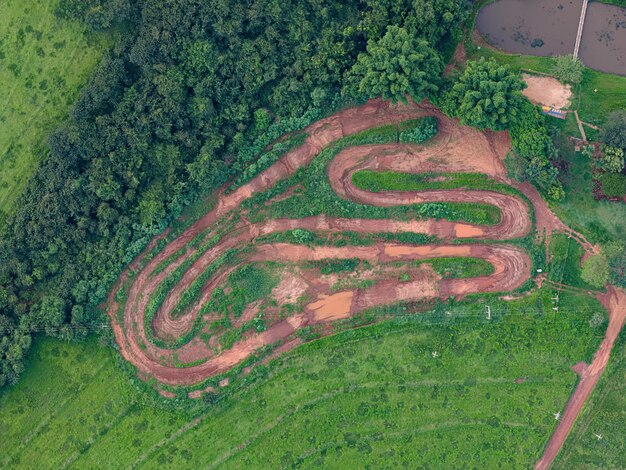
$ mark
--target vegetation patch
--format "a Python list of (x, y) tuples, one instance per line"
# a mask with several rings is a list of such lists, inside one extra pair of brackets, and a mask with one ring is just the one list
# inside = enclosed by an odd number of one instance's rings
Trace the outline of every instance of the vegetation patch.
[(611, 468), (626, 468), (626, 442), (622, 438), (624, 431), (624, 411), (626, 407), (626, 336), (623, 331), (616, 345), (609, 364), (603, 375), (569, 435), (565, 444), (554, 463), (554, 469)]
[(399, 191), (415, 191), (447, 189), (458, 189), (494, 191), (513, 195), (526, 199), (520, 192), (508, 185), (498, 183), (486, 175), (478, 173), (450, 173), (428, 172), (418, 174), (390, 171), (359, 170), (352, 175), (352, 181), (358, 188), (376, 192), (381, 192), (390, 190)]
[[(326, 147), (308, 167), (299, 169), (292, 177), (279, 181), (274, 187), (247, 200), (241, 205), (245, 209), (253, 209), (249, 215), (250, 220), (255, 222), (271, 218), (300, 218), (323, 214), (333, 217), (368, 218), (390, 218), (398, 220), (407, 220), (413, 218), (425, 218), (446, 219), (454, 221), (463, 221), (476, 224), (493, 225), (500, 221), (499, 209), (489, 205), (456, 203), (429, 203), (385, 208), (356, 203), (339, 197), (331, 187), (327, 177), (327, 165), (338, 153), (348, 147), (360, 145), (398, 142), (398, 125), (389, 125), (367, 130), (341, 139)], [(286, 199), (266, 205), (268, 201), (295, 185), (302, 185), (302, 190)], [(413, 126), (421, 121), (415, 120)]]
[(428, 264), (440, 275), (445, 279), (456, 278), (467, 278), (492, 275), (494, 271), (494, 266), (482, 259), (474, 258), (469, 258), (454, 257), (450, 258), (439, 258), (428, 260), (421, 260), (416, 262), (417, 265)]
[(67, 115), (71, 105), (76, 101), (80, 89), (86, 82), (101, 56), (111, 45), (113, 38), (110, 33), (89, 33), (79, 22), (62, 20), (55, 16), (55, 10), (61, 1), (55, 0), (43, 3), (18, 0), (4, 0), (2, 4), (2, 18), (0, 22), (0, 61), (3, 65), (0, 69), (0, 101), (2, 105), (0, 109), (0, 226), (13, 210), (17, 198), (21, 193), (34, 170), (47, 151), (46, 139), (51, 132)]
[(549, 248), (549, 271), (548, 278), (552, 281), (586, 289), (592, 289), (595, 287), (585, 282), (581, 277), (581, 261), (584, 251), (580, 244), (563, 233), (556, 233), (551, 236)]
[[(492, 321), (485, 321), (483, 304), (463, 303), (416, 315), (407, 315), (410, 309), (392, 306), (377, 314), (397, 312), (397, 316), (389, 321), (312, 342), (251, 372), (242, 388), (236, 381), (222, 399), (208, 393), (204, 401), (163, 400), (148, 386), (139, 382), (137, 389), (122, 370), (125, 364), (112, 349), (103, 349), (93, 340), (77, 344), (48, 339), (37, 342), (32, 352), (29, 367), (19, 385), (0, 394), (0, 420), (6, 452), (0, 457), (4, 466), (24, 468), (34, 461), (55, 468), (70, 460), (77, 467), (97, 467), (113, 455), (121, 462), (145, 466), (204, 467), (220, 463), (229, 467), (279, 467), (296, 461), (305, 466), (336, 465), (349, 468), (354, 461), (375, 467), (410, 465), (415, 462), (436, 462), (447, 467), (508, 465), (528, 468), (535, 462), (556, 424), (551, 413), (563, 409), (577, 377), (569, 367), (581, 360), (589, 360), (598, 345), (602, 330), (590, 327), (589, 318), (602, 307), (590, 297), (562, 293), (562, 309), (569, 313), (553, 317), (550, 291), (542, 291), (510, 303), (491, 298)], [(620, 419), (606, 401), (606, 411), (594, 418), (604, 427), (599, 433), (619, 432)], [(620, 462), (619, 441), (604, 441), (603, 452), (612, 452), (614, 462)], [(618, 400), (625, 395), (617, 389), (610, 396)], [(242, 435), (252, 440), (241, 448)], [(528, 410), (520, 419), (519, 409)], [(351, 420), (347, 430), (344, 419)]]

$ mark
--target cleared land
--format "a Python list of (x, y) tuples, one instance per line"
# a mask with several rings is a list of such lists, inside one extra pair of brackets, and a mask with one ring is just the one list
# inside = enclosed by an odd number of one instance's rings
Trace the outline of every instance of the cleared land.
[(526, 74), (522, 74), (522, 78), (526, 83), (528, 87), (521, 92), (533, 103), (541, 105), (547, 105), (552, 107), (564, 109), (569, 107), (572, 93), (570, 85), (564, 85), (556, 79), (551, 77), (537, 76)]
[(68, 110), (77, 98), (79, 89), (85, 84), (103, 52), (110, 43), (110, 38), (103, 34), (85, 33), (83, 25), (58, 19), (54, 13), (58, 1), (41, 2), (17, 0), (3, 0), (0, 18), (0, 93), (0, 184), (0, 225), (9, 213), (37, 164), (46, 150), (46, 137), (67, 114)]
[[(304, 144), (290, 151), (272, 166), (246, 184), (221, 197), (216, 207), (152, 258), (133, 280), (123, 306), (118, 306), (113, 293), (109, 310), (121, 352), (142, 374), (169, 385), (194, 385), (239, 365), (259, 349), (286, 342), (293, 347), (298, 344), (298, 333), (317, 324), (347, 318), (371, 308), (401, 301), (407, 302), (466, 295), (471, 293), (511, 291), (521, 287), (530, 276), (532, 263), (525, 251), (512, 245), (452, 244), (420, 245), (381, 243), (367, 247), (310, 247), (284, 243), (260, 244), (233, 263), (224, 262), (231, 250), (250, 244), (260, 237), (292, 230), (335, 232), (411, 232), (448, 240), (459, 238), (485, 239), (496, 238), (512, 239), (527, 236), (532, 228), (528, 207), (522, 198), (492, 191), (442, 190), (375, 193), (358, 189), (351, 184), (352, 171), (365, 168), (398, 169), (419, 172), (427, 170), (481, 172), (501, 177), (504, 172), (498, 150), (505, 151), (508, 143), (503, 135), (487, 135), (458, 126), (428, 106), (392, 106), (380, 101), (374, 101), (360, 108), (345, 110), (308, 128)], [(222, 321), (221, 315), (203, 308), (218, 285), (243, 263), (272, 261), (291, 262), (354, 258), (376, 264), (447, 257), (481, 257), (495, 268), (493, 274), (469, 279), (442, 279), (434, 273), (423, 272), (404, 283), (392, 280), (378, 282), (371, 286), (332, 293), (311, 281), (297, 296), (305, 298), (301, 311), (287, 316), (275, 311), (262, 331), (251, 332), (228, 348), (214, 348), (210, 341), (176, 341), (192, 332), (199, 316), (214, 322)], [(229, 216), (242, 202), (288, 178), (309, 164), (328, 144), (377, 126), (435, 115), (439, 121), (439, 133), (428, 145), (400, 144), (348, 146), (334, 155), (327, 167), (327, 177), (333, 191), (339, 198), (377, 207), (402, 206), (431, 203), (486, 204), (500, 209), (499, 222), (491, 226), (428, 219), (412, 221), (352, 219), (335, 218), (324, 215), (301, 218), (271, 218), (265, 222), (251, 223), (246, 212), (235, 218)], [(184, 356), (189, 367), (180, 368), (163, 360), (172, 356), (172, 347), (163, 347), (167, 340), (176, 342), (177, 356)], [(204, 248), (180, 251), (199, 234), (214, 239)], [(537, 213), (539, 227), (559, 228), (543, 206)], [(217, 230), (231, 223), (224, 235), (204, 231), (226, 218)], [(185, 308), (175, 309), (186, 295)], [(126, 273), (119, 285), (124, 285)]]

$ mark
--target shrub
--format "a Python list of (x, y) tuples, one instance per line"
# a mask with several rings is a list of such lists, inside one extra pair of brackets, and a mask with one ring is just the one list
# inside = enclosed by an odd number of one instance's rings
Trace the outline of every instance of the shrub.
[(601, 288), (608, 282), (609, 273), (608, 264), (606, 257), (602, 252), (598, 254), (590, 257), (583, 263), (581, 277), (585, 282), (594, 287)]
[(296, 242), (300, 244), (307, 244), (313, 241), (315, 237), (313, 233), (307, 230), (301, 229), (294, 229), (291, 233)]
[(609, 279), (611, 283), (622, 287), (626, 287), (626, 246), (623, 242), (613, 241), (603, 247), (607, 258), (609, 261)]
[(580, 83), (582, 79), (582, 75), (584, 67), (578, 58), (574, 58), (570, 55), (555, 57), (552, 72), (560, 81), (576, 84)]
[(527, 101), (520, 108), (519, 118), (510, 126), (510, 133), (514, 151), (526, 160), (524, 167), (525, 179), (529, 180), (552, 199), (559, 200), (564, 196), (562, 186), (558, 179), (558, 171), (550, 160), (557, 154), (545, 124), (545, 119), (534, 105)]
[(608, 117), (602, 133), (602, 139), (605, 144), (624, 149), (626, 149), (626, 110), (619, 110), (611, 113)]
[(548, 197), (553, 200), (555, 201), (559, 201), (563, 199), (565, 197), (565, 193), (561, 183), (557, 179), (548, 190)]
[(422, 143), (436, 135), (437, 131), (438, 122), (435, 117), (430, 116), (419, 120), (415, 127), (401, 131), (399, 137), (400, 142)]
[(594, 329), (599, 327), (603, 325), (606, 321), (606, 316), (604, 313), (600, 312), (595, 312), (592, 317), (589, 321), (589, 326)]
[(524, 177), (526, 166), (526, 162), (523, 157), (516, 152), (512, 151), (506, 154), (505, 161), (504, 161), (508, 177), (519, 182), (523, 182), (525, 178)]
[(599, 179), (601, 186), (602, 193), (607, 197), (612, 198), (619, 198), (623, 197), (626, 193), (626, 176), (618, 173), (605, 173), (600, 175), (598, 179)]
[(595, 166), (611, 173), (620, 173), (624, 167), (624, 149), (604, 144), (601, 149), (602, 153), (601, 157), (594, 162)]

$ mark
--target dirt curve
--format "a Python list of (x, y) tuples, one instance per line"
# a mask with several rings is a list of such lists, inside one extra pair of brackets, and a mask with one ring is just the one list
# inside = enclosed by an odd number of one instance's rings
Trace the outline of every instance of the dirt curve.
[[(444, 240), (463, 239), (511, 239), (528, 234), (533, 227), (526, 202), (516, 197), (488, 191), (449, 190), (441, 191), (372, 193), (353, 187), (351, 174), (362, 168), (416, 172), (433, 171), (480, 172), (516, 187), (526, 195), (533, 206), (536, 228), (545, 231), (568, 230), (550, 211), (532, 186), (516, 184), (506, 179), (502, 159), (511, 146), (506, 133), (481, 132), (462, 126), (444, 116), (429, 104), (394, 105), (378, 100), (373, 100), (360, 107), (345, 110), (313, 124), (306, 129), (308, 136), (302, 146), (291, 151), (248, 183), (228, 194), (221, 194), (217, 205), (148, 262), (133, 278), (124, 307), (116, 304), (115, 295), (128, 278), (128, 270), (123, 274), (109, 297), (108, 311), (121, 354), (136, 367), (143, 378), (152, 378), (167, 385), (192, 385), (228, 370), (243, 361), (261, 347), (290, 339), (296, 331), (308, 325), (324, 323), (348, 317), (373, 306), (438, 297), (461, 296), (469, 293), (510, 291), (522, 285), (530, 277), (531, 261), (524, 251), (512, 245), (463, 244), (419, 245), (387, 243), (361, 247), (311, 247), (288, 244), (261, 244), (237, 259), (237, 264), (218, 269), (202, 288), (199, 301), (177, 316), (171, 313), (193, 281), (229, 249), (248, 245), (260, 236), (297, 228), (320, 231), (411, 232), (435, 235)], [(248, 335), (226, 350), (215, 352), (193, 340), (176, 351), (188, 361), (202, 363), (180, 369), (162, 359), (172, 355), (173, 350), (157, 346), (150, 340), (151, 336), (167, 340), (175, 339), (190, 332), (203, 304), (209, 300), (213, 291), (231, 272), (244, 263), (259, 261), (294, 261), (355, 257), (375, 263), (451, 256), (482, 258), (494, 266), (493, 275), (467, 279), (443, 279), (433, 274), (408, 282), (386, 280), (364, 289), (349, 289), (333, 294), (320, 290), (314, 282), (307, 293), (313, 300), (299, 313), (275, 322), (265, 331)], [(439, 134), (426, 145), (390, 144), (348, 148), (336, 156), (327, 169), (330, 183), (339, 196), (367, 204), (386, 206), (437, 201), (477, 202), (492, 204), (501, 210), (501, 221), (492, 227), (438, 220), (416, 220), (406, 221), (359, 219), (337, 219), (321, 216), (298, 219), (276, 219), (252, 225), (244, 216), (212, 247), (198, 257), (167, 294), (149, 326), (143, 323), (151, 296), (168, 275), (197, 252), (189, 247), (162, 271), (156, 268), (204, 231), (219, 226), (246, 199), (294, 173), (299, 168), (308, 165), (325, 146), (341, 138), (374, 127), (432, 115), (439, 119)]]

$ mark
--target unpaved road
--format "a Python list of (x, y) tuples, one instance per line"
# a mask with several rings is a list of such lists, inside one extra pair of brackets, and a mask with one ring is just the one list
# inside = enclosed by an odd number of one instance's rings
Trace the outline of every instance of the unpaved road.
[(577, 386), (567, 405), (562, 417), (547, 446), (541, 459), (537, 463), (534, 469), (545, 470), (549, 468), (560, 450), (584, 405), (594, 389), (609, 360), (612, 349), (626, 319), (626, 294), (617, 288), (610, 286), (605, 294), (597, 294), (598, 298), (609, 313), (609, 322), (605, 336), (590, 366), (585, 369)]

